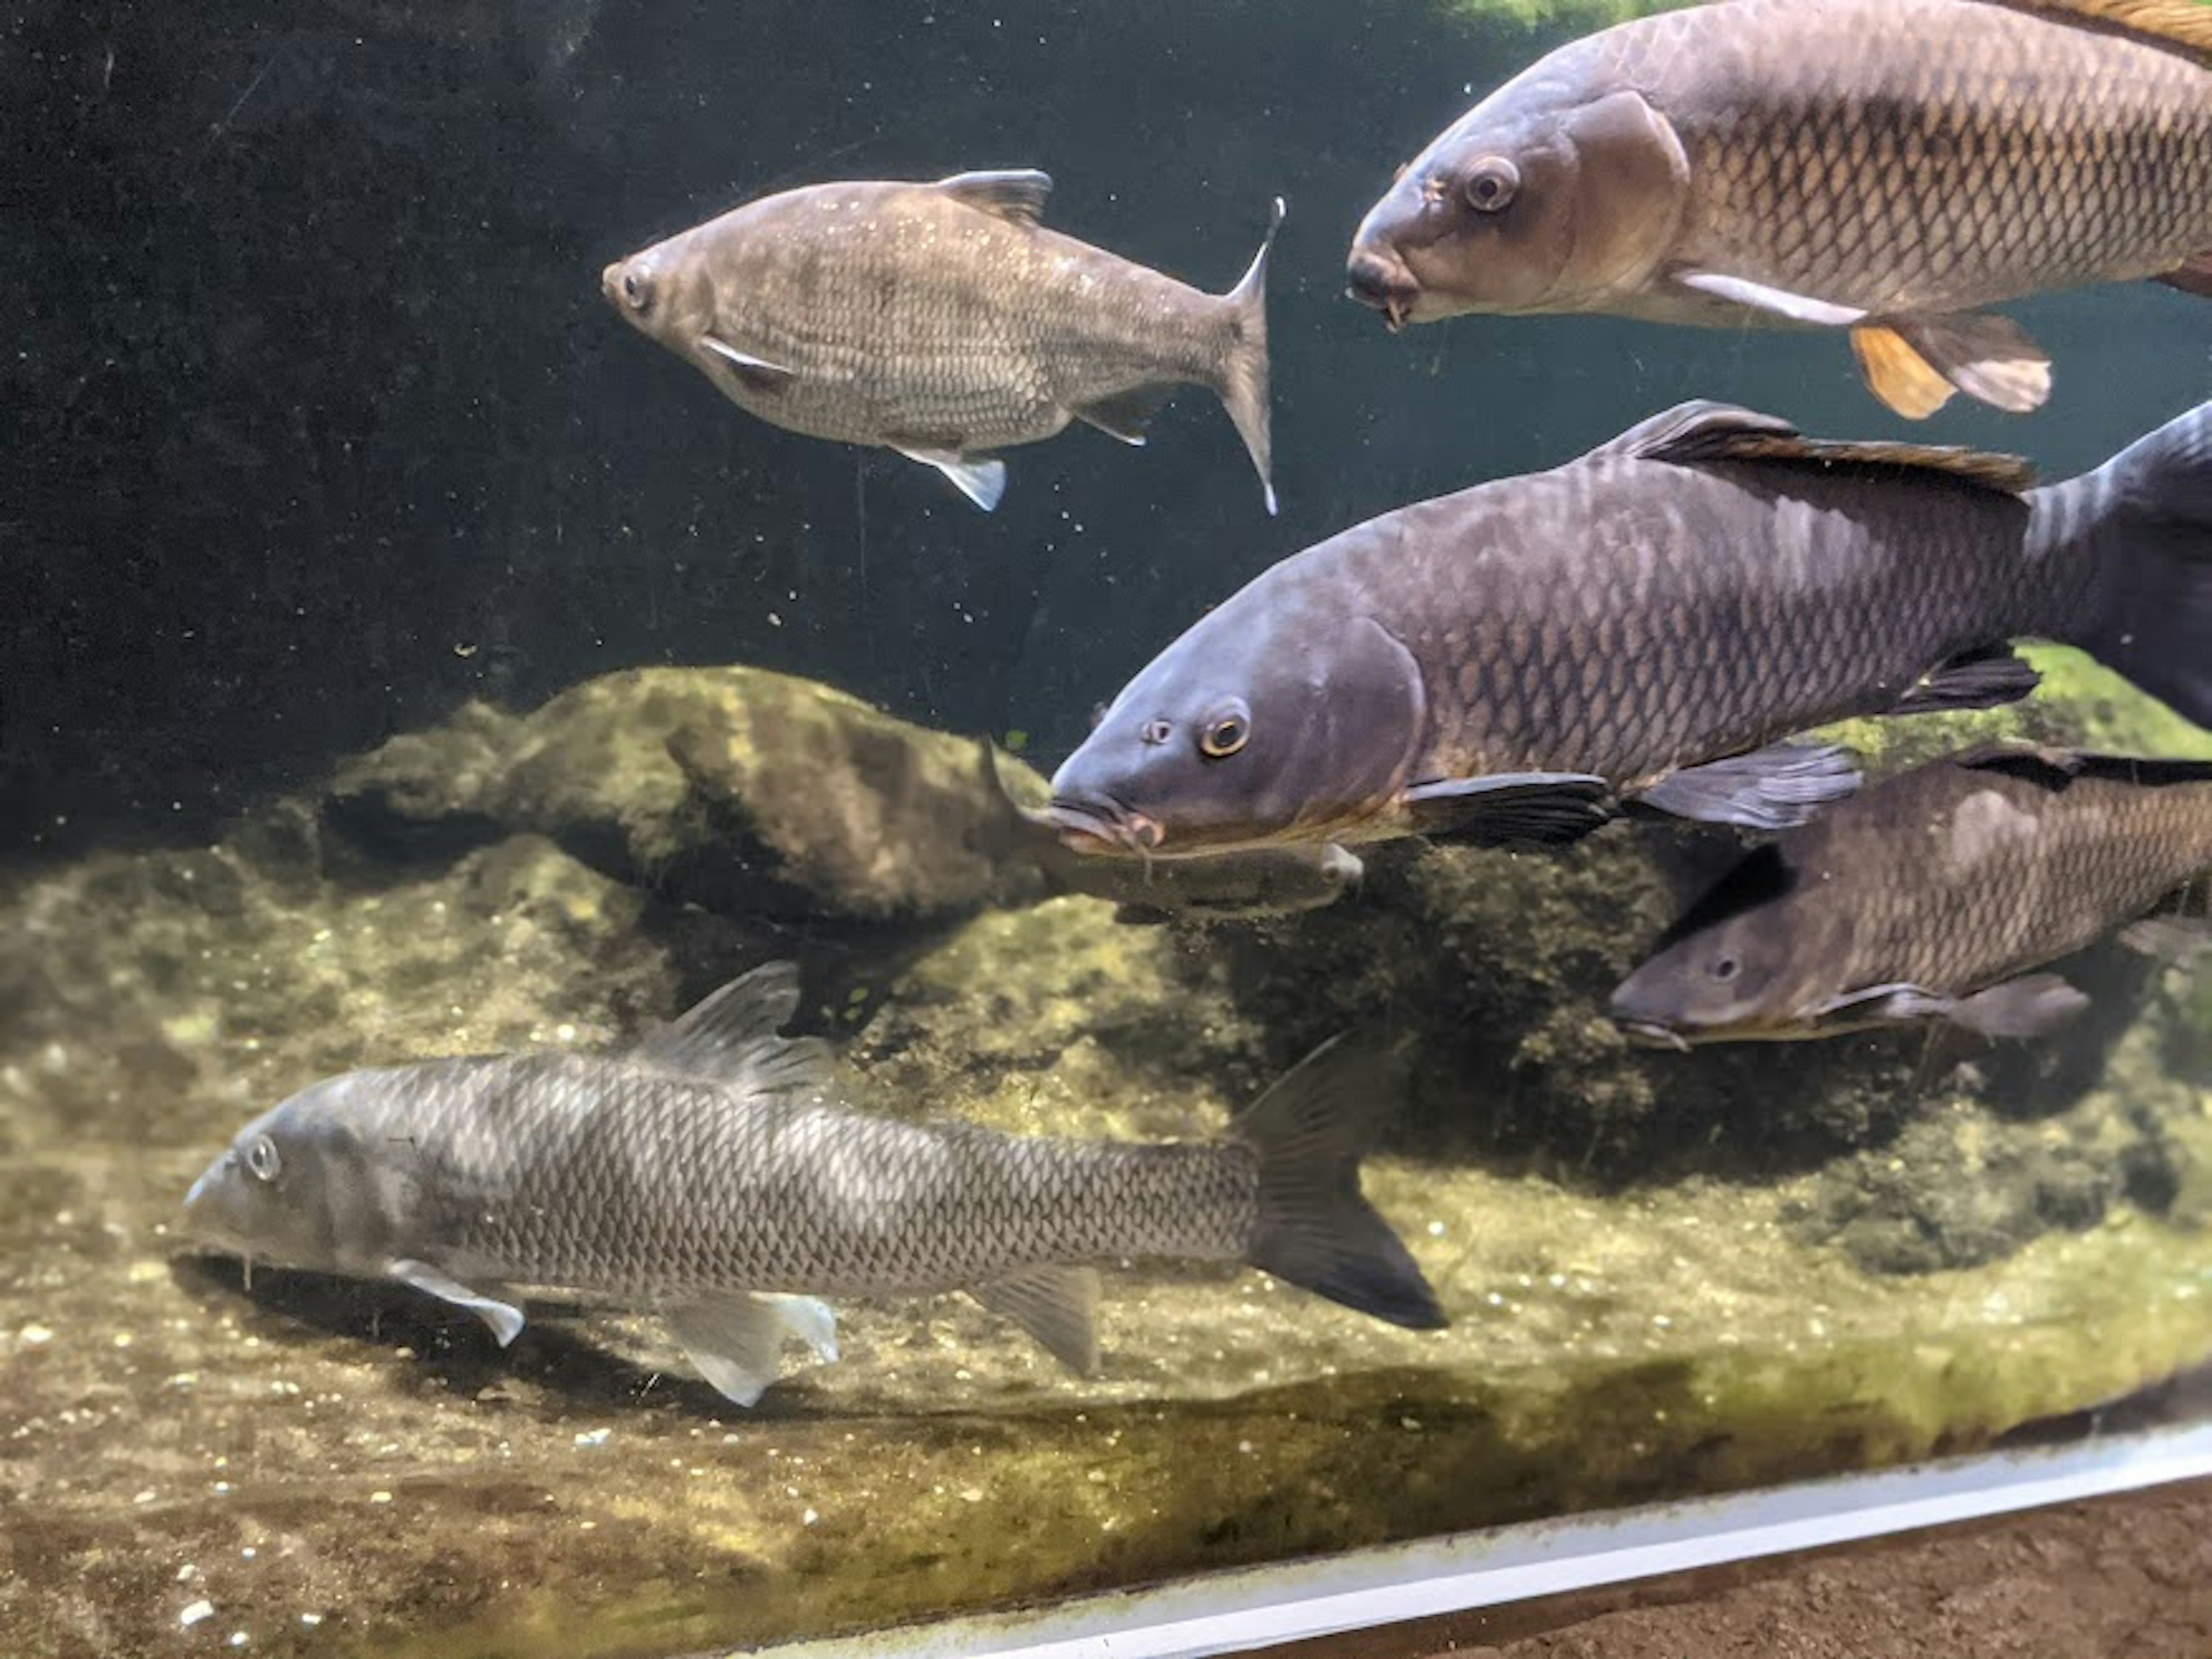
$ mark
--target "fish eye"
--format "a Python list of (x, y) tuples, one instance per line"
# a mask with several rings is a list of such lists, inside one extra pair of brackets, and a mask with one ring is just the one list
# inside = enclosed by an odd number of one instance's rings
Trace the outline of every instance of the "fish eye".
[(248, 1170), (256, 1179), (264, 1182), (273, 1182), (282, 1172), (282, 1159), (276, 1144), (267, 1134), (257, 1137), (246, 1151), (246, 1162)]
[(1737, 976), (1741, 969), (1741, 962), (1735, 957), (1721, 957), (1711, 964), (1711, 972), (1715, 979), (1723, 981), (1732, 981)]
[(1172, 735), (1172, 725), (1164, 719), (1154, 719), (1145, 723), (1139, 731), (1140, 741), (1151, 745), (1164, 744)]
[(1469, 205), (1480, 213), (1502, 212), (1513, 200), (1520, 185), (1520, 173), (1514, 162), (1502, 156), (1488, 156), (1477, 161), (1468, 173), (1462, 190)]
[(1233, 755), (1244, 747), (1249, 739), (1250, 726), (1249, 714), (1241, 702), (1223, 710), (1208, 721), (1200, 738), (1200, 749), (1208, 758), (1219, 759)]
[(623, 273), (622, 280), (622, 289), (626, 301), (635, 309), (641, 312), (650, 305), (651, 293), (649, 283), (635, 270)]

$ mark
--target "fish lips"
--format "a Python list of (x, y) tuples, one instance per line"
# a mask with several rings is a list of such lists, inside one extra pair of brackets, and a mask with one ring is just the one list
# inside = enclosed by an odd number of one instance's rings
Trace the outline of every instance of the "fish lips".
[(1412, 321), (1422, 320), (1418, 311), (1424, 295), (1422, 286), (1400, 258), (1378, 246), (1355, 245), (1346, 265), (1348, 296), (1383, 315), (1387, 325), (1394, 334)]
[(1692, 1046), (1692, 1039), (1678, 1029), (1653, 1021), (1624, 1018), (1615, 1015), (1615, 1024), (1632, 1046), (1686, 1053)]
[(1154, 820), (1110, 800), (1094, 800), (1055, 795), (1046, 810), (1047, 821), (1059, 832), (1062, 843), (1074, 852), (1094, 854), (1126, 854), (1146, 855), (1158, 849), (1164, 836), (1161, 826)]

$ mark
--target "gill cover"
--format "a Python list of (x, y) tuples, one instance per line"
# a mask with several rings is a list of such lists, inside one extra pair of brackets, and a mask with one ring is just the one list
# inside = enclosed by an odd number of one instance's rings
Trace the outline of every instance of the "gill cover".
[(1638, 93), (1625, 89), (1590, 92), (1569, 81), (1547, 76), (1510, 82), (1433, 141), (1365, 218), (1353, 242), (1349, 270), (1354, 294), (1373, 304), (1395, 283), (1408, 317), (1421, 321), (1466, 312), (1553, 312), (1601, 309), (1607, 300), (1645, 287), (1668, 254), (1684, 216), (1689, 179), (1688, 158), (1673, 125)]

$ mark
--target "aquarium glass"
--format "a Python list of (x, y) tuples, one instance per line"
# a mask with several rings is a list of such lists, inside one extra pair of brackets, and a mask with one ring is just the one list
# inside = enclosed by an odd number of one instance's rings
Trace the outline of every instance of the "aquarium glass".
[[(1995, 306), (2053, 365), (2032, 414), (1961, 397), (1910, 421), (1873, 397), (1838, 327), (1701, 326), (1602, 314), (1424, 316), (1397, 330), (1346, 293), (1346, 248), (1395, 172), (1450, 121), (1529, 64), (1640, 9), (1598, 0), (810, 5), (787, 0), (217, 0), (0, 15), (0, 285), (10, 317), (0, 495), (0, 1644), (21, 1656), (364, 1653), (655, 1658), (851, 1632), (1435, 1534), (1910, 1462), (2083, 1424), (2212, 1356), (2212, 963), (2188, 891), (2121, 904), (2082, 947), (2004, 968), (2066, 1006), (2047, 1032), (1988, 1036), (1945, 1018), (1979, 986), (1910, 986), (1827, 1014), (1818, 1039), (1676, 1048), (1608, 1017), (1609, 998), (1693, 899), (1769, 839), (1637, 798), (1662, 771), (1586, 733), (1610, 712), (1718, 702), (1670, 671), (1607, 675), (1692, 626), (1661, 607), (1536, 650), (1380, 680), (1297, 666), (1449, 648), (1454, 590), (1437, 577), (1426, 646), (1335, 592), (1262, 647), (1220, 640), (1191, 672), (1297, 681), (1302, 710), (1108, 707), (1100, 739), (1180, 753), (1194, 789), (1326, 728), (1339, 770), (1300, 802), (1437, 780), (1393, 758), (1416, 704), (1544, 676), (1596, 686), (1516, 823), (1606, 822), (1571, 845), (1501, 839), (1448, 793), (1346, 853), (1179, 868), (1144, 814), (1091, 836), (1049, 813), (1055, 769), (1091, 737), (1096, 710), (1246, 582), (1324, 538), (1420, 500), (1569, 463), (1663, 410), (1711, 398), (1825, 438), (1991, 450), (2057, 482), (2098, 466), (2208, 393), (2206, 301), (2131, 278)], [(934, 416), (851, 413), (926, 340), (898, 301), (819, 249), (732, 276), (781, 307), (775, 331), (705, 343), (686, 282), (626, 296), (619, 262), (757, 198), (830, 181), (932, 181), (972, 172), (1050, 175), (1042, 222), (1214, 296), (1285, 212), (1263, 281), (1276, 514), (1210, 375), (1259, 345), (1217, 303), (1126, 307), (1052, 370), (1097, 394), (1082, 419), (1005, 444), (1003, 496), (986, 513), (927, 457), (961, 459), (950, 401)], [(1806, 740), (1843, 744), (1871, 779), (2005, 744), (2051, 799), (2068, 753), (2212, 762), (2154, 641), (2212, 613), (2154, 583), (2130, 625), (2154, 643), (2027, 647), (2041, 684), (2027, 699), (1905, 719), (1855, 702)], [(1908, 564), (1963, 562), (2039, 511), (2002, 481), (1881, 461), (1639, 462), (1704, 467), (1751, 505), (1689, 539), (1743, 584), (1801, 553), (1776, 492), (1863, 490)], [(580, 1151), (519, 1108), (472, 1097), (435, 1124), (403, 1111), (263, 1155), (240, 1131), (316, 1082), (449, 1056), (572, 1053), (562, 1110), (620, 1088), (629, 1118)], [(883, 1281), (662, 1292), (700, 1237), (884, 1241)], [(982, 357), (1082, 322), (1124, 267), (1090, 286), (934, 272), (937, 319)], [(210, 1169), (295, 1207), (327, 1199), (306, 1266), (187, 1224), (187, 1189)], [(749, 970), (795, 965), (790, 1036), (647, 1035)], [(498, 1222), (523, 1231), (566, 1205), (613, 1289), (441, 1250)], [(1527, 567), (1608, 545), (1626, 583), (1642, 532), (1506, 506), (1485, 533)], [(1081, 1277), (1009, 1257), (981, 1299), (961, 1286), (1006, 1233), (1080, 1237), (1096, 1270), (1095, 1366)], [(784, 1322), (772, 1380), (749, 1407), (686, 1348)], [(1859, 945), (1936, 860), (1846, 852)], [(734, 1156), (732, 1118), (824, 1099), (866, 1123)], [(2079, 864), (2045, 866), (2033, 817), (2003, 915), (2065, 907), (2087, 890)], [(970, 182), (962, 208), (1019, 237), (1035, 181)], [(878, 421), (871, 441), (796, 430), (775, 412), (842, 386), (839, 419)], [(2180, 570), (2207, 557), (2203, 518), (2134, 524)], [(1157, 410), (1102, 364), (1191, 359)], [(1884, 650), (1893, 614), (1841, 582), (1833, 617)], [(1750, 624), (1741, 658), (1781, 663), (1832, 649)], [(1559, 611), (1607, 608), (1612, 577), (1525, 588)], [(1896, 926), (1948, 939), (1988, 923), (1931, 900)], [(842, 258), (897, 242), (859, 207)], [(1178, 1144), (1140, 1160), (1036, 1141)], [(2115, 858), (2187, 823), (2113, 830)], [(962, 237), (896, 243), (950, 269)]]

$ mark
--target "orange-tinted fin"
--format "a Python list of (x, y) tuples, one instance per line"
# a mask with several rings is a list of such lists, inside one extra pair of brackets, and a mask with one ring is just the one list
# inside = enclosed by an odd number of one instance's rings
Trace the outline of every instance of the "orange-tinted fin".
[(2212, 6), (2201, 0), (1997, 0), (1998, 3), (2140, 38), (2156, 44), (2177, 47), (2212, 63)]
[(2212, 250), (2208, 250), (2192, 256), (2175, 270), (2157, 279), (2183, 291), (2205, 297), (2212, 297)]
[(1826, 470), (1908, 470), (1936, 472), (1980, 487), (2015, 495), (2034, 483), (2033, 468), (2021, 458), (1964, 448), (1877, 441), (1836, 441), (1807, 437), (1776, 417), (1719, 404), (1693, 402), (1662, 413), (1593, 453), (1632, 454), (1643, 459), (1684, 464), (1744, 461), (1808, 464)]
[(1951, 398), (1954, 388), (1891, 327), (1869, 325), (1852, 329), (1850, 339), (1861, 371), (1869, 388), (1886, 405), (1909, 419), (1925, 419), (1941, 409)]

